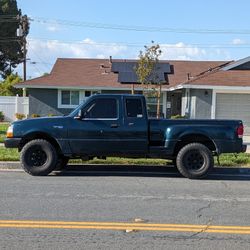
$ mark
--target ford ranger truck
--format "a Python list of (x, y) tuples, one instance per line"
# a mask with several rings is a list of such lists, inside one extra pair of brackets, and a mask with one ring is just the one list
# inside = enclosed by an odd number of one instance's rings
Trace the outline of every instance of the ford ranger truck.
[(181, 174), (188, 178), (205, 178), (214, 166), (214, 156), (224, 153), (238, 153), (247, 151), (242, 141), (244, 127), (241, 120), (194, 120), (182, 119), (178, 120), (166, 119), (148, 119), (145, 97), (141, 95), (121, 95), (101, 94), (92, 96), (84, 103), (79, 106), (69, 116), (36, 118), (13, 122), (8, 129), (4, 147), (11, 148), (17, 148), (20, 152), (20, 161), (23, 168), (28, 174), (41, 176), (47, 175), (53, 171), (65, 167), (70, 159), (83, 158), (91, 159), (96, 156), (104, 158), (109, 156), (135, 158), (159, 158), (172, 160)]

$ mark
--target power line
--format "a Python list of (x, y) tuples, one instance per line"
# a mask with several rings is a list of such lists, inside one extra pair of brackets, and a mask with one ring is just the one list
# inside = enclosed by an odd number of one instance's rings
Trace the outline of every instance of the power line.
[[(104, 42), (99, 42), (72, 40), (57, 40), (41, 38), (29, 38), (28, 40), (29, 42), (36, 41), (41, 41), (54, 42), (60, 44), (73, 44), (97, 47), (98, 46), (108, 47), (121, 46), (127, 47), (142, 48), (145, 44), (139, 43), (135, 43), (113, 42), (108, 43)], [(161, 48), (172, 48), (176, 49), (191, 48), (200, 48), (215, 49), (219, 48), (238, 49), (246, 49), (250, 48), (250, 43), (238, 44), (204, 44), (194, 43), (186, 44), (188, 45), (182, 44), (180, 47), (177, 42), (177, 44), (168, 44), (160, 43)], [(19, 38), (0, 38), (0, 43), (19, 42), (22, 40)]]
[[(105, 43), (101, 42), (83, 41), (61, 40), (57, 40), (41, 38), (32, 38), (28, 39), (29, 42), (36, 41), (41, 41), (54, 42), (60, 44), (73, 44), (89, 46), (102, 46), (106, 47), (123, 46), (130, 47), (141, 48), (146, 44), (138, 43), (127, 43), (115, 42)], [(248, 48), (250, 47), (250, 43), (240, 44), (235, 45), (229, 44), (200, 44), (196, 43), (192, 44), (192, 43), (187, 45), (183, 44), (182, 46), (178, 46), (178, 42), (177, 44), (168, 44), (160, 43), (161, 48), (172, 48), (176, 49), (191, 48), (196, 48), (194, 47), (203, 48), (208, 48), (212, 49), (223, 48), (233, 48), (237, 49)]]
[(156, 32), (177, 33), (202, 34), (243, 34), (245, 35), (250, 34), (250, 30), (248, 29), (239, 30), (225, 29), (195, 29), (179, 28), (161, 27), (139, 26), (111, 24), (101, 23), (89, 22), (81, 21), (74, 21), (59, 19), (50, 19), (39, 17), (35, 17), (31, 20), (40, 23), (59, 25), (73, 26), (77, 27), (81, 27), (94, 28), (103, 29), (120, 30), (127, 31), (148, 32)]
[[(36, 54), (35, 55), (40, 61), (39, 63), (43, 65), (44, 68), (46, 68), (46, 71), (50, 71), (50, 68), (48, 67), (48, 63), (44, 62), (38, 54), (39, 53), (36, 53), (36, 51), (32, 49), (29, 45), (30, 45), (29, 41), (28, 40), (28, 45), (29, 49), (33, 52), (32, 53)], [(39, 62), (34, 62), (33, 61), (33, 65), (35, 63), (35, 64)]]
[(36, 71), (41, 75), (45, 74), (44, 73), (44, 72), (41, 71), (36, 65), (37, 64), (31, 64)]

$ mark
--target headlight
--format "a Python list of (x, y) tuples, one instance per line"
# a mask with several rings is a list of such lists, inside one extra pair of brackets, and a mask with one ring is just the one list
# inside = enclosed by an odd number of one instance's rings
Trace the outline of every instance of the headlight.
[(13, 136), (13, 125), (10, 125), (7, 130), (6, 137), (8, 138), (12, 138)]

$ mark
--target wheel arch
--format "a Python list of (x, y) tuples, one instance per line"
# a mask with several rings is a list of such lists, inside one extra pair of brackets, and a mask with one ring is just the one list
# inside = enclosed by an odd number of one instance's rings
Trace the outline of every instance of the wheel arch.
[(37, 132), (32, 132), (27, 134), (24, 136), (23, 137), (20, 143), (19, 150), (20, 151), (21, 151), (25, 144), (29, 142), (30, 141), (37, 139), (43, 139), (51, 143), (55, 148), (57, 152), (57, 153), (62, 154), (62, 150), (60, 144), (59, 145), (58, 141), (48, 134), (44, 132), (36, 131)]
[(181, 148), (182, 148), (188, 144), (193, 143), (200, 143), (206, 146), (210, 151), (214, 152), (218, 152), (218, 150), (215, 142), (208, 136), (203, 134), (197, 133), (189, 133), (191, 134), (186, 134), (181, 136), (175, 146), (174, 151), (174, 155), (177, 156), (177, 155)]

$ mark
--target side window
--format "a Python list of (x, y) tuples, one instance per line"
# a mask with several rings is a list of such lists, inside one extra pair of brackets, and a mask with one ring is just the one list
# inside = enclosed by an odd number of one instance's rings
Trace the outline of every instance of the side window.
[(126, 111), (127, 117), (132, 117), (139, 118), (143, 117), (143, 112), (141, 99), (129, 98), (127, 98), (126, 101)]
[(94, 100), (90, 103), (89, 104), (84, 111), (84, 118), (103, 119), (107, 118), (108, 119), (118, 118), (118, 109), (117, 100), (113, 98), (100, 98), (98, 99)]

